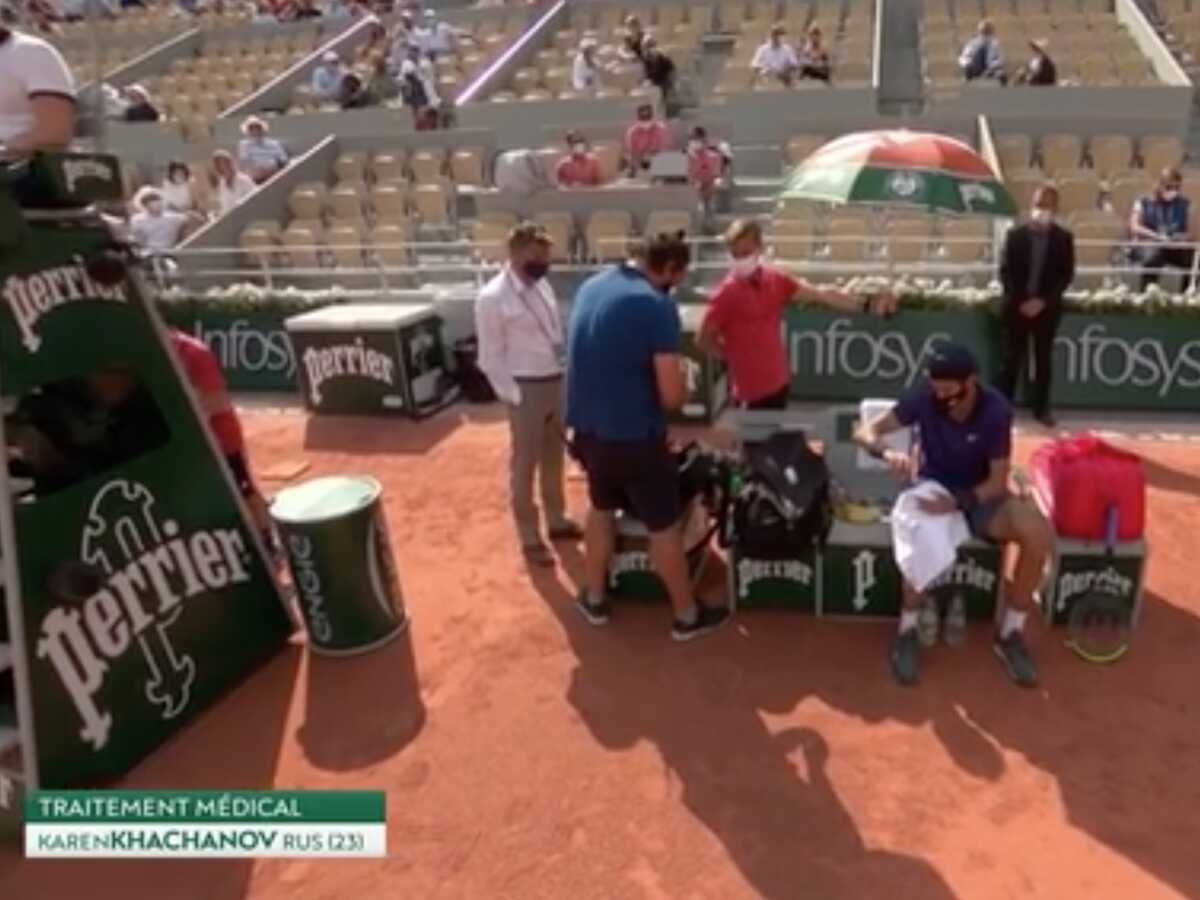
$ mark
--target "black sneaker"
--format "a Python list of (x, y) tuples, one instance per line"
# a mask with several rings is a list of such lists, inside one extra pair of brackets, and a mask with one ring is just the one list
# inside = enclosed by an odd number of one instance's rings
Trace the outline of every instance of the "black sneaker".
[(609, 620), (610, 608), (606, 599), (595, 604), (588, 599), (588, 593), (585, 588), (576, 597), (575, 606), (582, 616), (593, 626), (602, 626), (607, 624)]
[(890, 662), (893, 673), (898, 683), (902, 685), (911, 685), (916, 683), (918, 679), (919, 647), (919, 639), (916, 627), (912, 628), (898, 634), (893, 643), (890, 655)]
[(699, 606), (695, 621), (691, 623), (684, 623), (677, 619), (673, 623), (671, 631), (671, 638), (677, 642), (685, 642), (712, 632), (729, 620), (730, 614), (728, 607), (709, 607)]
[(1030, 688), (1037, 686), (1037, 676), (1035, 667), (1019, 631), (1014, 631), (1007, 638), (1003, 638), (998, 634), (994, 635), (993, 650), (1004, 666), (1012, 680), (1019, 686)]

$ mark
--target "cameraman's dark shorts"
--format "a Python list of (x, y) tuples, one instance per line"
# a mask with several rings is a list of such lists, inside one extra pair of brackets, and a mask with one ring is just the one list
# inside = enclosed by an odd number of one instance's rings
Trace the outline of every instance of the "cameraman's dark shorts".
[(678, 467), (666, 444), (665, 437), (633, 442), (607, 441), (588, 435), (578, 435), (575, 441), (576, 452), (587, 475), (590, 501), (594, 509), (603, 512), (612, 512), (621, 509), (631, 512), (651, 532), (661, 532), (676, 524), (681, 515)]

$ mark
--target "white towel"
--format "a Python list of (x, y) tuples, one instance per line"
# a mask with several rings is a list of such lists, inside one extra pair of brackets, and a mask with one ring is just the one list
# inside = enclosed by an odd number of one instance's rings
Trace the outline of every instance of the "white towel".
[(894, 554), (898, 567), (908, 583), (918, 591), (922, 591), (956, 562), (958, 547), (969, 539), (970, 533), (965, 517), (960, 511), (933, 516), (921, 510), (917, 501), (921, 499), (933, 499), (940, 495), (951, 496), (948, 491), (936, 482), (927, 480), (918, 483), (899, 495), (891, 513)]

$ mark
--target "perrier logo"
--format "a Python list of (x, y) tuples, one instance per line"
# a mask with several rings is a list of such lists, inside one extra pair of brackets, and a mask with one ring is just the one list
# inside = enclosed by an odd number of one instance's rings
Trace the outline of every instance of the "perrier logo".
[(25, 276), (12, 275), (6, 279), (0, 293), (10, 308), (18, 327), (23, 345), (32, 353), (36, 353), (42, 344), (38, 329), (41, 319), (55, 308), (69, 303), (96, 300), (128, 302), (122, 282), (110, 287), (102, 285), (92, 279), (80, 260), (70, 264), (47, 269)]
[(36, 651), (38, 658), (49, 660), (81, 719), (80, 738), (98, 751), (107, 744), (114, 719), (100, 698), (113, 667), (126, 665), (126, 656), (136, 643), (145, 664), (144, 697), (166, 720), (178, 716), (188, 705), (197, 670), (194, 660), (174, 647), (171, 634), (187, 600), (250, 581), (249, 549), (237, 528), (220, 528), (182, 533), (179, 521), (159, 516), (154, 495), (145, 485), (121, 479), (109, 482), (95, 494), (81, 540), (80, 559), (104, 574), (100, 588), (77, 604), (55, 607), (43, 617)]
[(366, 347), (361, 336), (352, 344), (342, 344), (320, 348), (309, 348), (304, 351), (302, 358), (307, 373), (309, 392), (313, 406), (319, 406), (322, 400), (321, 386), (324, 382), (332, 377), (353, 376), (370, 379), (391, 387), (395, 387), (394, 360), (386, 354)]

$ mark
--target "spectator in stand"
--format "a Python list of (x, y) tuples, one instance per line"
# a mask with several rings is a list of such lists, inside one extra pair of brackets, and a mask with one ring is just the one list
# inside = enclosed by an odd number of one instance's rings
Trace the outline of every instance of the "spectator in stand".
[(823, 44), (823, 35), (821, 30), (815, 23), (808, 30), (805, 42), (801, 48), (798, 59), (800, 78), (805, 78), (829, 82), (831, 73), (831, 60), (828, 52)]
[(1030, 46), (1033, 52), (1031, 59), (1019, 72), (1017, 78), (1017, 83), (1034, 86), (1052, 86), (1056, 84), (1057, 78), (1056, 66), (1048, 53), (1048, 41), (1044, 39), (1030, 41)]
[(1161, 268), (1165, 266), (1177, 267), (1188, 273), (1185, 283), (1185, 291), (1192, 288), (1191, 271), (1193, 267), (1194, 251), (1192, 247), (1181, 245), (1194, 243), (1195, 238), (1191, 232), (1190, 202), (1181, 192), (1182, 180), (1180, 172), (1172, 168), (1163, 169), (1155, 191), (1140, 198), (1131, 210), (1130, 231), (1135, 243), (1134, 256), (1144, 270), (1140, 279), (1140, 290), (1144, 291), (1150, 284), (1157, 284)]
[(771, 30), (769, 39), (756, 50), (751, 65), (757, 77), (764, 80), (774, 79), (791, 86), (799, 67), (799, 62), (793, 47), (785, 42), (786, 28), (781, 25), (776, 25)]
[(245, 173), (238, 171), (231, 154), (219, 148), (211, 156), (209, 180), (217, 215), (221, 216), (233, 209), (256, 189), (254, 181)]
[(321, 102), (336, 101), (346, 69), (337, 52), (331, 50), (324, 53), (318, 66), (313, 70), (312, 79), (312, 89), (314, 94)]
[(412, 110), (414, 125), (417, 130), (427, 130), (436, 129), (438, 122), (438, 113), (441, 103), (436, 87), (436, 75), (432, 61), (427, 57), (422, 57), (417, 47), (412, 45), (401, 67), (399, 85), (404, 104)]
[(373, 59), (384, 56), (389, 52), (390, 44), (387, 28), (376, 19), (368, 26), (367, 40), (356, 48), (354, 56), (360, 62), (370, 64)]
[(589, 37), (582, 40), (573, 64), (572, 85), (575, 91), (582, 92), (592, 92), (599, 88), (601, 83), (601, 72), (595, 57), (597, 43), (595, 39)]
[(0, 25), (0, 157), (23, 156), (38, 150), (62, 150), (68, 146), (74, 135), (76, 103), (74, 78), (59, 51), (43, 39)]
[(713, 200), (731, 163), (728, 152), (721, 148), (714, 147), (709, 143), (706, 131), (702, 126), (696, 126), (692, 132), (687, 146), (688, 176), (689, 182), (698, 194), (703, 217), (706, 227), (711, 226), (713, 221)]
[(642, 60), (644, 54), (644, 45), (647, 37), (637, 16), (631, 15), (625, 19), (625, 32), (622, 43), (622, 49), (625, 55)]
[(978, 24), (976, 36), (965, 44), (959, 58), (959, 64), (965, 79), (971, 81), (980, 78), (994, 79), (1003, 85), (1007, 83), (1007, 76), (1001, 47), (995, 35), (994, 27), (990, 20), (984, 19)]
[(167, 164), (165, 177), (159, 187), (159, 192), (167, 209), (175, 212), (184, 213), (199, 211), (201, 205), (198, 200), (189, 167), (181, 160), (173, 160)]
[(126, 122), (157, 122), (160, 118), (160, 112), (153, 103), (147, 90), (140, 85), (135, 84), (124, 88), (125, 98), (128, 104), (125, 108), (123, 117)]
[(653, 106), (647, 102), (638, 107), (636, 121), (630, 125), (625, 134), (625, 152), (631, 177), (635, 177), (641, 172), (649, 169), (653, 157), (669, 148), (670, 142), (669, 130), (664, 122), (655, 118)]
[(152, 254), (164, 253), (174, 248), (190, 229), (203, 223), (203, 217), (196, 213), (183, 213), (167, 209), (162, 196), (158, 189), (151, 187), (142, 190), (135, 201), (136, 212), (130, 218), (130, 232), (137, 245)]
[(410, 50), (416, 47), (412, 17), (406, 13), (401, 16), (393, 38), (389, 58), (389, 69), (398, 76), (404, 62), (408, 57)]
[(664, 108), (664, 115), (671, 117), (678, 111), (674, 93), (676, 74), (676, 68), (672, 59), (662, 52), (655, 37), (647, 37), (643, 43), (642, 61), (646, 80), (660, 90)]
[(432, 9), (425, 9), (423, 16), (423, 23), (413, 31), (413, 39), (423, 54), (434, 56), (453, 52), (457, 41), (457, 32), (448, 22), (439, 19), (436, 12)]
[(384, 58), (378, 57), (372, 64), (372, 72), (370, 80), (367, 85), (366, 90), (370, 98), (370, 103), (374, 105), (382, 105), (396, 99), (400, 94), (400, 87), (396, 78), (389, 70), (387, 62)]
[(602, 173), (598, 158), (590, 152), (587, 140), (580, 133), (572, 131), (567, 134), (566, 141), (570, 153), (557, 164), (555, 175), (559, 186), (563, 188), (596, 187), (602, 185)]
[(257, 184), (261, 184), (283, 169), (288, 164), (288, 155), (280, 141), (267, 137), (268, 129), (267, 124), (257, 116), (250, 116), (243, 122), (241, 130), (244, 137), (238, 144), (238, 162), (240, 167)]
[(350, 72), (344, 76), (338, 100), (340, 107), (344, 110), (364, 108), (371, 105), (372, 99), (358, 74)]
[(293, 3), (289, 2), (279, 14), (279, 20), (285, 21), (321, 18), (323, 14), (321, 10), (316, 7), (315, 0), (297, 0)]

